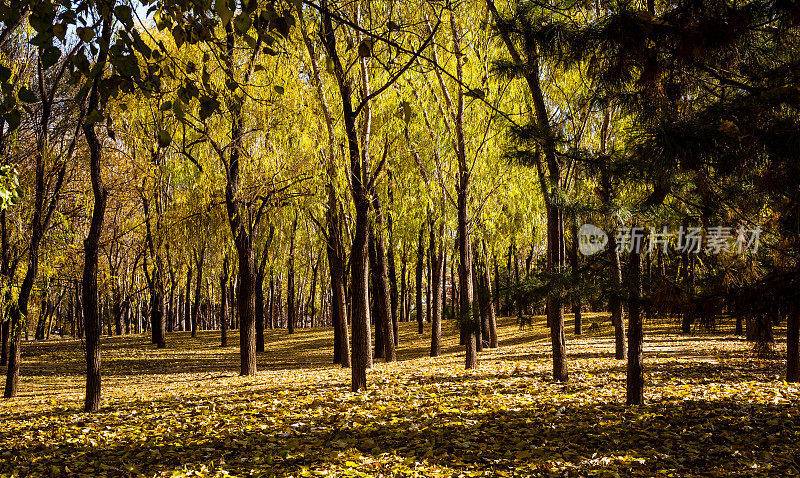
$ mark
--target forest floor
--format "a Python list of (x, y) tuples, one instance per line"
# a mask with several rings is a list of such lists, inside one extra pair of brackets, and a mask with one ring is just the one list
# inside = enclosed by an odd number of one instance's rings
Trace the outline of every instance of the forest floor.
[(267, 331), (267, 351), (258, 357), (259, 373), (253, 377), (238, 377), (238, 335), (231, 333), (229, 348), (218, 347), (219, 332), (201, 332), (196, 340), (182, 332), (168, 334), (166, 350), (155, 350), (146, 335), (103, 338), (103, 409), (97, 414), (81, 413), (84, 379), (81, 341), (62, 339), (25, 344), (19, 398), (0, 402), (0, 476), (421, 476), (728, 476), (795, 476), (800, 468), (800, 387), (783, 382), (785, 337), (779, 336), (771, 356), (756, 358), (750, 344), (724, 331), (681, 336), (673, 325), (646, 324), (645, 406), (625, 407), (625, 362), (614, 359), (613, 332), (603, 316), (586, 319), (603, 323), (600, 328), (575, 338), (568, 325), (569, 382), (552, 383), (549, 336), (542, 318), (522, 329), (511, 318), (499, 320), (500, 348), (482, 352), (477, 370), (463, 371), (464, 358), (453, 323), (445, 322), (444, 356), (428, 358), (430, 331), (417, 336), (415, 324), (402, 324), (398, 362), (386, 365), (378, 359), (368, 376), (369, 390), (356, 394), (349, 392), (350, 372), (331, 365), (332, 329), (301, 329), (291, 336), (282, 330)]

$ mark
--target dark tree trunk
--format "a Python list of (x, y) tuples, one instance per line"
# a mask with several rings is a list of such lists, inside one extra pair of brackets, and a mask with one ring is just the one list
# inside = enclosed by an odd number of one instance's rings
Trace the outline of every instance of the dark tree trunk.
[[(570, 252), (570, 259), (573, 275), (577, 274), (580, 267), (580, 264), (578, 252), (578, 243), (579, 239), (578, 234), (578, 229), (577, 218), (573, 218), (571, 224), (572, 242)], [(578, 287), (574, 295), (572, 308), (574, 323), (574, 335), (582, 335), (582, 322), (581, 305), (582, 301), (580, 287)]]
[(423, 281), (423, 277), (425, 249), (424, 242), (425, 223), (424, 222), (420, 228), (417, 252), (417, 260), (415, 273), (416, 287), (416, 315), (418, 327), (418, 333), (421, 334), (424, 332), (423, 305), (423, 296), (424, 292)]
[(492, 259), (494, 271), (494, 288), (492, 296), (494, 301), (494, 310), (498, 313), (502, 313), (502, 310), (500, 300), (500, 278), (499, 269), (496, 256), (493, 254)]
[[(497, 320), (492, 293), (492, 280), (489, 276), (489, 270), (488, 255), (486, 265), (483, 270), (483, 289), (489, 320), (489, 347), (494, 349), (498, 347), (497, 336)], [(483, 247), (484, 255), (486, 255), (486, 244), (484, 243)]]
[(295, 234), (297, 226), (297, 219), (294, 219), (290, 241), (290, 248), (287, 269), (287, 329), (290, 334), (294, 333), (296, 325), (296, 301), (295, 278)]
[(787, 319), (787, 370), (786, 381), (792, 383), (800, 382), (800, 301), (795, 300), (792, 306)]
[(384, 357), (387, 362), (392, 362), (396, 360), (396, 354), (395, 323), (393, 319), (385, 250), (386, 244), (383, 228), (383, 209), (377, 194), (373, 192), (373, 199), (372, 203), (375, 214), (375, 225), (372, 236), (375, 249), (375, 262), (373, 266), (373, 275), (376, 280), (375, 294), (374, 299), (377, 305), (378, 315), (375, 319), (376, 323), (380, 321), (383, 334)]
[(308, 299), (309, 307), (309, 317), (310, 327), (315, 327), (316, 309), (316, 294), (317, 278), (319, 262), (319, 255), (317, 259), (312, 267), (312, 279), (311, 286)]
[(490, 349), (498, 347), (498, 342), (495, 310), (492, 292), (492, 288), (486, 244), (484, 242), (483, 247), (485, 261), (482, 271), (483, 275), (481, 282), (480, 294), (479, 298), (481, 307), (485, 314), (487, 322), (487, 335), (484, 336), (484, 340), (488, 340)]
[(227, 288), (228, 280), (227, 259), (226, 257), (223, 272), (220, 278), (221, 301), (220, 314), (221, 336), (221, 347), (226, 347), (228, 344), (228, 292)]
[(445, 224), (443, 218), (437, 232), (433, 226), (433, 222), (431, 222), (429, 237), (429, 255), (431, 259), (432, 279), (432, 310), (431, 333), (431, 340), (430, 357), (438, 357), (441, 353), (441, 338), (442, 316), (443, 312), (442, 285), (444, 281), (444, 249), (443, 245)]
[(256, 278), (255, 303), (256, 331), (256, 352), (265, 352), (264, 335), (264, 293), (263, 289), (264, 281), (264, 273), (258, 273)]
[(615, 358), (618, 360), (626, 360), (626, 345), (625, 326), (623, 314), (623, 305), (620, 296), (622, 289), (622, 268), (619, 254), (616, 250), (617, 246), (613, 230), (609, 236), (609, 247), (608, 251), (611, 277), (612, 281), (612, 288), (609, 300), (609, 307), (611, 310), (611, 321), (614, 328), (615, 338)]
[(5, 319), (0, 326), (0, 332), (2, 343), (2, 348), (0, 352), (0, 366), (4, 366), (7, 365), (8, 355), (8, 349), (10, 330), (10, 321)]
[(151, 314), (151, 321), (153, 342), (155, 343), (157, 348), (165, 348), (165, 327), (163, 303), (163, 296), (159, 291), (161, 289), (156, 289), (151, 297), (151, 302), (150, 306)]
[(630, 272), (629, 285), (630, 289), (628, 346), (627, 381), (627, 405), (643, 405), (643, 327), (641, 311), (642, 284), (641, 277), (641, 253), (634, 248), (630, 254)]
[(505, 306), (506, 316), (511, 316), (515, 314), (514, 306), (514, 302), (512, 299), (512, 272), (514, 256), (513, 252), (514, 250), (513, 241), (509, 246), (507, 254), (506, 269), (506, 296), (507, 298)]
[(351, 272), (352, 362), (352, 377), (351, 388), (354, 392), (366, 388), (366, 371), (372, 364), (370, 341), (370, 330), (368, 284), (368, 253), (370, 200), (368, 186), (370, 171), (367, 153), (362, 156), (360, 150), (356, 122), (358, 112), (353, 108), (351, 83), (347, 77), (338, 55), (334, 30), (327, 0), (322, 1), (322, 27), (320, 31), (325, 48), (333, 65), (342, 104), (342, 109), (350, 163), (350, 181), (355, 213), (355, 221), (350, 263)]
[[(476, 351), (479, 352), (483, 351), (483, 332), (486, 318), (482, 313), (480, 305), (479, 279), (480, 274), (475, 257), (473, 255), (472, 271), (473, 279), (472, 283), (473, 301), (472, 314), (476, 337)], [(470, 245), (473, 252), (476, 250), (476, 244)]]
[(270, 276), (270, 288), (268, 310), (269, 314), (268, 319), (268, 326), (271, 330), (276, 327), (275, 320), (275, 311), (276, 295), (275, 286), (274, 273), (271, 269)]
[[(547, 301), (547, 315), (550, 326), (552, 348), (553, 352), (553, 380), (558, 381), (566, 381), (568, 377), (566, 361), (566, 352), (564, 326), (564, 315), (562, 301), (558, 293), (548, 294)], [(550, 205), (548, 209), (548, 260), (550, 269), (554, 271), (560, 270), (565, 262), (565, 254), (563, 210), (556, 206)]]
[(327, 187), (328, 199), (326, 218), (328, 229), (326, 248), (328, 258), (332, 299), (331, 310), (334, 329), (334, 363), (340, 364), (344, 367), (350, 367), (351, 363), (350, 348), (348, 330), (347, 309), (345, 293), (345, 255), (335, 190), (333, 182), (335, 174), (334, 166), (331, 162), (328, 167), (329, 182)]
[[(108, 192), (103, 182), (101, 172), (101, 145), (96, 135), (94, 122), (83, 126), (83, 130), (90, 153), (90, 175), (94, 200), (94, 205), (89, 233), (84, 242), (84, 266), (82, 278), (82, 293), (83, 311), (86, 333), (85, 349), (86, 353), (86, 389), (84, 411), (93, 412), (99, 410), (101, 387), (101, 361), (100, 344), (101, 324), (98, 309), (97, 273), (98, 263), (98, 251), (108, 196)], [(94, 78), (89, 97), (87, 115), (100, 110), (100, 94), (99, 90), (107, 57), (107, 50), (101, 48), (98, 54), (96, 65), (99, 72)], [(109, 44), (112, 32), (110, 16), (104, 16), (101, 38), (102, 43)], [(109, 7), (113, 11), (114, 0)]]
[(371, 289), (371, 323), (374, 328), (374, 339), (373, 358), (385, 358), (384, 331), (384, 322), (380, 312), (378, 309), (381, 303), (378, 299), (378, 295), (381, 288), (378, 277), (376, 273), (377, 265), (375, 242), (374, 235), (371, 235), (368, 248), (370, 269)]
[(203, 271), (205, 256), (205, 245), (202, 245), (199, 255), (196, 260), (197, 266), (197, 271), (195, 288), (194, 301), (191, 316), (191, 337), (197, 337), (199, 315), (202, 298), (202, 285)]
[(401, 260), (401, 276), (400, 281), (399, 304), (399, 321), (404, 322), (408, 322), (407, 291), (407, 265), (406, 250), (404, 249)]
[(264, 297), (264, 286), (266, 267), (269, 249), (272, 239), (275, 230), (271, 228), (268, 240), (263, 248), (259, 266), (256, 273), (255, 308), (256, 332), (256, 352), (265, 352), (264, 328), (265, 330), (264, 317), (265, 302)]
[(191, 330), (191, 289), (192, 269), (187, 263), (187, 271), (186, 284), (184, 306), (184, 323), (183, 330), (187, 331)]
[[(234, 103), (231, 109), (230, 136), (231, 140), (226, 175), (225, 200), (226, 212), (231, 233), (234, 239), (239, 264), (238, 285), (236, 299), (240, 334), (240, 375), (245, 376), (255, 375), (257, 370), (255, 339), (255, 292), (256, 268), (253, 235), (257, 225), (244, 222), (252, 216), (240, 193), (240, 163), (244, 125), (241, 103)], [(235, 38), (231, 21), (225, 25), (226, 39), (224, 57), (224, 69), (228, 81), (236, 82), (234, 60)]]
[(388, 199), (388, 209), (386, 212), (388, 239), (385, 243), (388, 272), (389, 287), (391, 311), (391, 320), (393, 328), (394, 347), (399, 346), (398, 302), (398, 290), (395, 257), (393, 241), (393, 226), (392, 209), (394, 202), (392, 169), (387, 169), (388, 181), (388, 187), (387, 191)]
[(237, 308), (239, 313), (240, 329), (240, 375), (244, 376), (255, 375), (257, 371), (255, 339), (255, 295), (254, 291), (255, 273), (255, 259), (252, 244), (245, 239), (240, 238), (239, 244), (237, 244), (237, 253), (239, 257), (239, 281), (237, 298)]
[[(459, 292), (460, 306), (459, 311), (460, 323), (465, 343), (465, 369), (472, 369), (477, 367), (477, 345), (479, 326), (475, 321), (473, 312), (474, 302), (473, 292), (472, 253), (470, 234), (469, 201), (470, 175), (470, 169), (467, 159), (464, 129), (464, 96), (463, 89), (459, 88), (457, 94), (455, 117), (455, 135), (456, 155), (458, 167), (457, 184), (457, 226), (459, 257)], [(461, 48), (461, 35), (453, 12), (451, 12), (450, 19), (452, 33), (453, 49), (456, 60), (456, 74), (459, 79), (463, 78), (463, 54)]]

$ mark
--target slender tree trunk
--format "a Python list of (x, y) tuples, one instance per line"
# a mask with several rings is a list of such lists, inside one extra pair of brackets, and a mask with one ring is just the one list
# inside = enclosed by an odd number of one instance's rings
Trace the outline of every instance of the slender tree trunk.
[[(576, 274), (580, 266), (578, 251), (578, 243), (579, 239), (578, 234), (578, 229), (577, 218), (573, 218), (571, 222), (572, 241), (570, 253), (570, 258), (573, 274)], [(572, 308), (574, 323), (574, 335), (582, 335), (581, 293), (579, 287), (574, 296)]]
[(441, 353), (441, 338), (442, 316), (443, 312), (442, 285), (444, 281), (444, 249), (443, 245), (445, 225), (442, 219), (437, 232), (433, 226), (433, 222), (431, 222), (429, 237), (429, 253), (431, 258), (432, 280), (432, 312), (430, 357), (438, 357)]
[(341, 228), (331, 175), (331, 181), (328, 186), (328, 212), (327, 216), (328, 226), (328, 242), (327, 247), (332, 295), (332, 317), (335, 329), (335, 340), (338, 353), (335, 353), (335, 363), (339, 363), (344, 367), (351, 367), (350, 344), (348, 330), (347, 309), (345, 293), (345, 281), (344, 248), (342, 240)]
[(265, 327), (264, 322), (264, 293), (263, 289), (264, 281), (264, 273), (257, 273), (256, 283), (255, 298), (256, 335), (256, 352), (265, 352), (264, 335), (264, 331)]
[(393, 338), (395, 347), (399, 346), (398, 302), (398, 289), (393, 238), (394, 240), (392, 209), (394, 204), (393, 183), (392, 169), (387, 169), (388, 183), (387, 189), (388, 201), (388, 207), (385, 213), (387, 222), (388, 240), (385, 241), (386, 257), (387, 261), (391, 311), (391, 320), (393, 328)]
[[(479, 279), (480, 275), (474, 255), (473, 258), (472, 269), (473, 281), (472, 279), (473, 302), (472, 314), (476, 337), (476, 351), (479, 352), (483, 351), (483, 331), (485, 323), (485, 317), (482, 313), (480, 305), (479, 292)], [(476, 248), (476, 244), (471, 244), (471, 248), (474, 252)]]
[(612, 286), (612, 290), (609, 302), (609, 306), (611, 310), (611, 321), (614, 328), (615, 338), (615, 358), (618, 360), (626, 360), (626, 345), (625, 326), (623, 314), (623, 307), (620, 295), (622, 288), (622, 268), (619, 254), (616, 250), (617, 246), (613, 233), (609, 235), (609, 248), (608, 253), (611, 270)]
[[(327, 174), (327, 204), (326, 217), (328, 234), (327, 235), (326, 249), (329, 265), (331, 293), (331, 319), (334, 330), (334, 362), (346, 367), (351, 365), (350, 347), (348, 334), (347, 305), (345, 289), (345, 255), (338, 209), (335, 182), (337, 175), (335, 158), (336, 154), (336, 136), (332, 115), (325, 94), (320, 75), (320, 70), (317, 60), (314, 44), (308, 36), (302, 9), (298, 13), (301, 29), (311, 62), (312, 77), (319, 97), (328, 133), (328, 154), (326, 170)], [(324, 41), (325, 32), (321, 32)]]
[(191, 335), (193, 338), (197, 337), (198, 325), (198, 320), (200, 311), (200, 307), (202, 299), (202, 287), (203, 270), (205, 259), (205, 245), (203, 245), (200, 250), (199, 256), (197, 258), (197, 271), (195, 288), (194, 301), (191, 316)]
[[(566, 381), (568, 377), (566, 362), (566, 354), (564, 324), (564, 314), (562, 301), (558, 293), (548, 294), (547, 303), (547, 314), (550, 327), (553, 356), (553, 380), (558, 381)], [(560, 270), (564, 263), (564, 243), (563, 210), (551, 204), (548, 208), (548, 260), (551, 270)]]
[[(489, 272), (489, 265), (487, 261), (484, 271), (484, 291), (488, 315), (489, 343), (489, 348), (498, 348), (498, 341), (495, 308), (493, 298), (493, 293), (491, 284), (491, 280)], [(484, 253), (486, 253), (485, 244), (484, 245)]]
[(227, 285), (228, 281), (227, 272), (227, 266), (220, 278), (221, 303), (220, 312), (221, 338), (221, 347), (226, 347), (228, 344), (228, 297)]
[(2, 348), (0, 352), (0, 366), (6, 366), (8, 358), (8, 350), (10, 330), (10, 320), (4, 320), (0, 326), (0, 332), (2, 343)]
[(399, 305), (399, 322), (408, 322), (407, 291), (407, 263), (406, 250), (404, 248), (401, 260), (401, 275), (400, 282)]
[[(347, 77), (338, 55), (334, 30), (327, 0), (322, 0), (322, 26), (320, 33), (328, 55), (331, 60), (339, 88), (350, 163), (350, 181), (355, 213), (355, 221), (350, 263), (351, 270), (352, 362), (352, 375), (351, 390), (356, 391), (366, 388), (366, 369), (372, 366), (370, 340), (370, 328), (368, 286), (368, 263), (369, 217), (370, 202), (368, 186), (369, 168), (368, 154), (360, 152), (356, 121), (358, 112), (353, 108), (351, 83)], [(369, 102), (365, 106), (365, 116), (369, 118)], [(364, 148), (368, 150), (368, 141), (365, 141)]]
[(192, 269), (187, 263), (187, 271), (186, 284), (184, 306), (184, 323), (183, 330), (187, 331), (191, 330), (191, 289)]
[(296, 326), (296, 302), (295, 273), (295, 234), (297, 225), (297, 221), (295, 218), (292, 228), (292, 233), (290, 241), (290, 248), (287, 269), (287, 327), (289, 334), (293, 334)]
[[(101, 363), (100, 342), (101, 324), (98, 309), (97, 273), (98, 263), (98, 252), (108, 196), (108, 192), (102, 180), (101, 169), (102, 148), (96, 134), (94, 122), (83, 125), (83, 130), (90, 153), (90, 175), (94, 200), (94, 205), (89, 233), (84, 242), (84, 266), (82, 280), (82, 291), (83, 313), (86, 331), (86, 339), (85, 344), (87, 369), (86, 374), (86, 389), (84, 409), (87, 413), (99, 410), (101, 387)], [(100, 48), (96, 62), (97, 74), (94, 78), (89, 97), (87, 115), (100, 110), (100, 87), (107, 58), (107, 49)], [(112, 33), (110, 16), (104, 16), (101, 39), (107, 46), (110, 42)], [(112, 0), (108, 9), (113, 10), (114, 1)]]
[(393, 319), (385, 251), (386, 243), (383, 228), (383, 208), (377, 196), (373, 191), (373, 208), (375, 212), (375, 226), (373, 232), (373, 241), (375, 248), (375, 263), (373, 269), (373, 274), (376, 280), (375, 299), (377, 305), (378, 315), (375, 319), (376, 323), (380, 321), (383, 334), (384, 357), (386, 362), (392, 362), (396, 360), (395, 346), (396, 342), (394, 334), (395, 330), (395, 323)]
[(627, 381), (627, 405), (643, 405), (643, 326), (641, 312), (641, 297), (642, 293), (641, 270), (641, 253), (634, 248), (630, 254), (630, 292), (628, 346)]
[(376, 273), (377, 265), (375, 242), (374, 235), (371, 234), (368, 247), (370, 271), (371, 289), (371, 324), (374, 328), (374, 339), (373, 358), (381, 359), (385, 358), (384, 331), (384, 321), (379, 308), (381, 301), (377, 298), (381, 287), (378, 277)]
[[(226, 172), (225, 204), (229, 224), (236, 248), (239, 264), (238, 285), (236, 299), (240, 334), (240, 375), (245, 376), (255, 375), (257, 370), (255, 340), (255, 290), (254, 286), (256, 270), (253, 236), (254, 225), (244, 223), (250, 216), (248, 208), (240, 194), (240, 163), (244, 126), (241, 104), (235, 104), (231, 110), (230, 150)], [(235, 38), (231, 21), (225, 25), (226, 39), (224, 59), (224, 68), (228, 81), (237, 82), (234, 73), (234, 54)]]
[(424, 331), (423, 306), (423, 293), (424, 295), (423, 277), (425, 249), (424, 242), (425, 223), (424, 222), (420, 228), (417, 252), (417, 259), (415, 275), (416, 287), (416, 315), (418, 327), (418, 334), (422, 334)]
[(790, 309), (787, 321), (787, 372), (786, 381), (792, 383), (800, 382), (800, 301), (795, 300)]

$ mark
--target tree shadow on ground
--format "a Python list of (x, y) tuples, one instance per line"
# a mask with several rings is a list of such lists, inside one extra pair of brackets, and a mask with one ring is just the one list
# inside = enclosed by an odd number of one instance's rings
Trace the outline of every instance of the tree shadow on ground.
[[(261, 474), (281, 476), (295, 473), (304, 468), (327, 470), (341, 465), (340, 454), (366, 456), (372, 464), (355, 462), (365, 473), (388, 474), (402, 460), (425, 467), (451, 467), (457, 472), (484, 470), (494, 474), (518, 470), (536, 474), (547, 473), (555, 466), (562, 466), (577, 475), (599, 470), (648, 476), (672, 473), (678, 475), (747, 475), (759, 469), (775, 475), (788, 474), (797, 459), (791, 450), (800, 438), (800, 427), (785, 425), (786, 418), (797, 412), (797, 406), (757, 404), (722, 401), (709, 408), (708, 402), (690, 401), (681, 403), (656, 403), (632, 409), (613, 403), (566, 404), (559, 407), (526, 406), (513, 410), (461, 410), (410, 421), (405, 419), (406, 411), (398, 407), (377, 412), (374, 426), (355, 426), (338, 414), (313, 415), (286, 428), (273, 427), (270, 420), (242, 418), (242, 425), (268, 424), (264, 427), (230, 426), (228, 417), (211, 412), (205, 426), (181, 429), (179, 441), (154, 424), (140, 437), (127, 442), (109, 441), (93, 446), (65, 443), (32, 445), (0, 463), (0, 473), (60, 469), (102, 472), (115, 477), (137, 472), (149, 476), (185, 467), (191, 469), (225, 470), (235, 474)], [(165, 401), (154, 405), (179, 408)]]

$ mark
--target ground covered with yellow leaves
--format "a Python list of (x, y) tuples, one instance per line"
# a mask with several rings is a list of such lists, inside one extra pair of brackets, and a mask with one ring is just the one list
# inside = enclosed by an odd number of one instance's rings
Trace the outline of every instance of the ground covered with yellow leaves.
[[(521, 330), (511, 318), (500, 322), (501, 348), (482, 352), (478, 369), (465, 372), (454, 326), (446, 323), (445, 355), (435, 359), (427, 358), (429, 332), (418, 337), (414, 324), (403, 324), (397, 364), (376, 363), (368, 377), (370, 389), (357, 395), (349, 392), (349, 371), (330, 365), (332, 334), (330, 329), (300, 330), (290, 337), (285, 331), (267, 331), (267, 352), (259, 355), (259, 374), (254, 377), (238, 377), (238, 348), (218, 346), (219, 333), (203, 332), (194, 340), (184, 333), (169, 334), (166, 350), (154, 350), (146, 336), (103, 338), (103, 409), (97, 414), (82, 413), (83, 363), (81, 341), (63, 339), (25, 345), (19, 398), (0, 403), (0, 476), (584, 476), (774, 476), (797, 475), (800, 468), (800, 387), (783, 382), (780, 336), (772, 357), (757, 359), (748, 343), (727, 333), (679, 335), (673, 326), (650, 324), (646, 330), (646, 406), (625, 407), (625, 362), (613, 358), (613, 336), (607, 325), (581, 337), (568, 336), (570, 379), (566, 384), (550, 382), (549, 337), (541, 320)], [(239, 344), (234, 332), (230, 344)]]

